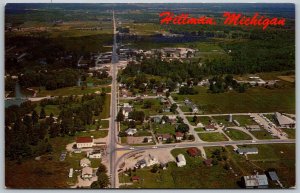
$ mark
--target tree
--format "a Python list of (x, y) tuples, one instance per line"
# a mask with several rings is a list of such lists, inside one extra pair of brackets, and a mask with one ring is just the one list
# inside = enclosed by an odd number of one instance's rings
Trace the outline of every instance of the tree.
[(101, 163), (100, 164), (98, 168), (96, 173), (97, 175), (97, 176), (101, 173), (107, 173), (107, 169), (105, 165)]
[(123, 113), (121, 108), (117, 115), (117, 122), (121, 122), (124, 121), (125, 115), (124, 117)]
[(145, 113), (142, 111), (133, 111), (129, 113), (128, 117), (131, 119), (142, 122), (143, 124), (145, 117)]
[(152, 167), (151, 172), (153, 173), (157, 173), (159, 170), (159, 166), (156, 164)]
[(105, 173), (101, 173), (98, 175), (98, 179), (97, 181), (99, 184), (99, 188), (107, 188), (109, 185), (110, 184), (108, 175)]
[(170, 95), (170, 92), (168, 90), (166, 93), (166, 94), (167, 99)]
[(176, 131), (176, 132), (180, 132), (185, 133), (189, 131), (189, 126), (188, 125), (184, 123), (181, 123), (177, 126)]
[(143, 143), (148, 143), (148, 138), (147, 137), (143, 139)]
[(175, 113), (177, 108), (177, 103), (176, 105), (175, 103), (171, 105), (170, 110), (171, 112)]
[(34, 109), (32, 112), (32, 122), (33, 124), (37, 124), (39, 119), (39, 117), (36, 111)]
[(46, 118), (46, 115), (44, 107), (42, 107), (40, 113), (40, 117), (38, 118), (42, 119)]

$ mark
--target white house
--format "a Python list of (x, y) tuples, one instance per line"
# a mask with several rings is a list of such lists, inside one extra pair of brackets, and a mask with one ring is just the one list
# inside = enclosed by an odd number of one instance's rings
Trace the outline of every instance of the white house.
[(94, 143), (94, 139), (92, 135), (91, 137), (78, 137), (76, 140), (76, 147), (79, 148), (89, 148), (93, 147)]
[(124, 115), (125, 119), (127, 119), (129, 115), (129, 113), (133, 111), (132, 107), (130, 107), (126, 106), (128, 107), (123, 107), (122, 110), (122, 114)]
[(91, 165), (91, 161), (89, 160), (90, 159), (84, 158), (80, 160), (80, 166), (83, 167), (87, 167)]
[(181, 141), (184, 135), (184, 134), (180, 132), (176, 132), (175, 136), (176, 134), (176, 140)]
[(182, 167), (186, 165), (186, 161), (184, 155), (183, 154), (179, 154), (177, 157), (177, 165), (178, 167)]
[(146, 159), (146, 163), (147, 167), (149, 167), (153, 165), (157, 164), (160, 162), (157, 160), (158, 159), (153, 156), (151, 156), (150, 153), (148, 159)]
[(130, 128), (125, 131), (125, 133), (129, 136), (133, 136), (136, 132), (137, 134), (137, 129), (133, 128)]
[(93, 169), (90, 167), (84, 167), (82, 170), (82, 174), (81, 175), (82, 179), (86, 180), (90, 180), (93, 176)]
[(100, 150), (94, 150), (90, 152), (87, 152), (87, 157), (90, 158), (99, 159), (103, 156), (102, 155)]

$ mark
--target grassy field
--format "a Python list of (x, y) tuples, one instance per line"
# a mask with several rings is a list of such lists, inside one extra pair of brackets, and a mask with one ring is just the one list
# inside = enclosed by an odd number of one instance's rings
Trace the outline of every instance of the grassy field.
[(196, 132), (200, 132), (205, 131), (204, 128), (196, 128), (194, 129)]
[(95, 93), (97, 91), (102, 91), (102, 88), (104, 88), (106, 92), (110, 92), (110, 87), (105, 86), (91, 87), (86, 88), (82, 90), (82, 88), (77, 86), (73, 86), (75, 87), (67, 87), (54, 90), (49, 90), (41, 89), (41, 91), (37, 93), (37, 97), (55, 96), (62, 96), (75, 95), (79, 95)]
[(178, 98), (178, 102), (182, 101), (186, 98), (188, 98), (198, 105), (203, 109), (204, 113), (232, 113), (267, 112), (271, 112), (280, 111), (290, 113), (295, 113), (295, 88), (270, 89), (258, 87), (248, 89), (245, 93), (239, 93), (232, 91), (231, 92), (215, 94), (207, 92), (207, 88), (201, 87), (195, 87), (199, 94), (195, 95), (186, 95), (172, 94), (172, 96)]
[(250, 136), (244, 132), (234, 129), (228, 129), (225, 131), (227, 136), (229, 137), (233, 140), (250, 140), (252, 139), (251, 136)]
[(257, 124), (250, 116), (244, 115), (235, 115), (234, 117), (233, 115), (233, 120), (237, 120), (240, 124), (240, 126), (251, 125), (257, 125)]
[(100, 118), (102, 119), (106, 119), (110, 117), (110, 111), (111, 95), (109, 94), (107, 94), (105, 98), (105, 102), (103, 108), (103, 110), (100, 114)]
[(230, 117), (226, 116), (213, 116), (212, 119), (219, 124), (221, 123), (226, 126), (234, 126), (234, 123), (232, 122), (230, 122), (232, 123), (228, 122), (228, 118)]
[[(207, 116), (199, 116), (198, 118), (199, 120), (204, 126), (209, 124), (212, 119), (213, 118), (211, 118)], [(192, 124), (190, 125), (194, 125), (195, 126), (196, 125), (195, 122), (192, 122), (193, 118), (193, 116), (189, 116), (188, 118), (187, 116), (188, 121)]]
[(198, 137), (199, 136), (201, 140), (209, 142), (224, 141), (228, 141), (228, 140), (224, 135), (224, 134), (217, 132), (213, 132), (209, 133), (198, 133)]
[(172, 125), (167, 123), (165, 124), (152, 124), (152, 130), (157, 133), (163, 134), (167, 133), (171, 134), (175, 134), (175, 125)]
[(296, 129), (283, 129), (284, 132), (288, 134), (288, 138), (293, 139), (297, 138), (296, 137)]
[(276, 139), (279, 137), (273, 136), (264, 129), (263, 129), (259, 131), (249, 131), (258, 139)]

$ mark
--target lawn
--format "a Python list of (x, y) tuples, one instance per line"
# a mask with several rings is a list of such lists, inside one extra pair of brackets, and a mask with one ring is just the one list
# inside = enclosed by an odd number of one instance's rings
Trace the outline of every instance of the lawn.
[(224, 141), (228, 141), (228, 140), (224, 135), (224, 134), (217, 132), (212, 132), (208, 133), (198, 133), (198, 137), (199, 136), (201, 140), (209, 142)]
[(264, 129), (259, 130), (261, 131), (249, 131), (258, 139), (276, 139), (279, 137), (273, 136), (268, 132)]
[(110, 111), (111, 95), (109, 94), (107, 94), (105, 98), (105, 100), (102, 112), (100, 113), (100, 117), (101, 119), (105, 119), (110, 117)]
[[(206, 116), (197, 116), (200, 122), (205, 126), (209, 124), (212, 119), (210, 117)], [(193, 116), (188, 116), (186, 117), (191, 124), (195, 126), (196, 125), (195, 122), (192, 122), (193, 118)]]
[(250, 116), (244, 115), (234, 115), (233, 118), (233, 120), (237, 120), (238, 122), (239, 124), (240, 122), (240, 126), (251, 125), (257, 125), (257, 124)]
[(216, 94), (208, 93), (207, 88), (203, 87), (194, 87), (199, 93), (195, 95), (186, 95), (172, 94), (173, 97), (177, 97), (179, 102), (184, 101), (185, 98), (188, 98), (198, 105), (206, 113), (239, 113), (262, 112), (274, 112), (279, 111), (289, 113), (295, 113), (295, 88), (266, 89), (268, 88), (257, 87), (248, 89), (245, 93), (238, 93), (234, 91), (223, 93)]
[(252, 139), (251, 136), (250, 136), (244, 132), (240, 131), (241, 130), (231, 129), (227, 129), (225, 132), (227, 136), (231, 138), (233, 140), (250, 140)]
[(197, 132), (201, 132), (206, 130), (203, 128), (197, 128), (193, 129)]
[(292, 128), (294, 129), (286, 128), (288, 129), (283, 129), (284, 132), (288, 134), (288, 138), (293, 139), (297, 138), (296, 137), (296, 129)]
[(157, 133), (164, 134), (166, 133), (175, 134), (175, 125), (167, 124), (169, 123), (163, 124), (154, 124), (156, 123), (152, 124), (152, 130)]
[[(58, 116), (60, 111), (58, 107), (58, 105), (46, 105), (44, 108), (45, 112), (47, 116), (51, 116), (50, 115), (52, 112), (54, 116)], [(39, 114), (41, 111), (41, 106), (39, 105), (37, 105), (35, 109), (35, 111)]]
[(232, 122), (228, 122), (229, 118), (229, 116), (213, 116), (212, 119), (219, 124), (221, 123), (226, 126), (234, 126), (234, 123)]

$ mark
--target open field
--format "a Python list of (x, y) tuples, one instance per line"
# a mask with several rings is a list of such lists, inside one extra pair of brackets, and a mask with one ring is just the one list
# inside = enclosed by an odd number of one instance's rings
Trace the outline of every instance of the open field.
[(293, 139), (297, 138), (296, 137), (296, 129), (283, 129), (284, 132), (288, 134), (288, 138)]
[(213, 116), (212, 119), (215, 120), (216, 123), (221, 124), (221, 123), (226, 126), (234, 126), (234, 123), (233, 122), (229, 122), (228, 119), (230, 117), (226, 116)]
[(198, 133), (198, 135), (200, 138), (201, 139), (204, 141), (210, 142), (223, 141), (228, 141), (228, 140), (222, 133), (216, 132), (212, 132), (208, 133)]
[(49, 90), (41, 89), (41, 91), (37, 93), (37, 97), (55, 96), (60, 96), (77, 95), (81, 95), (95, 93), (96, 91), (100, 91), (101, 92), (104, 87), (104, 89), (106, 92), (110, 92), (110, 87), (105, 86), (93, 87), (88, 87), (84, 89), (80, 88), (82, 87), (75, 86), (74, 87), (70, 87), (62, 88), (54, 90)]
[(152, 130), (157, 133), (163, 134), (167, 133), (171, 134), (175, 134), (175, 125), (172, 125), (167, 123), (165, 124), (152, 124)]
[[(204, 126), (208, 125), (210, 122), (211, 120), (212, 122), (212, 118), (207, 116), (202, 116), (197, 118), (199, 119), (199, 120), (203, 125)], [(193, 116), (191, 116), (187, 117), (187, 118), (190, 123), (190, 124), (195, 126), (196, 125), (195, 122), (191, 121), (193, 120)]]
[(259, 131), (249, 131), (258, 139), (276, 139), (279, 137), (273, 136), (264, 129), (263, 129)]
[(257, 124), (250, 116), (244, 115), (234, 115), (233, 118), (233, 120), (237, 120), (240, 125), (240, 126), (251, 125), (257, 125)]
[(179, 102), (184, 100), (185, 98), (189, 98), (195, 103), (199, 105), (201, 109), (203, 109), (205, 113), (234, 113), (267, 112), (273, 112), (280, 111), (290, 113), (295, 113), (295, 88), (270, 89), (257, 87), (248, 89), (245, 93), (237, 93), (233, 91), (231, 92), (215, 94), (209, 93), (207, 92), (207, 88), (201, 87), (195, 87), (199, 94), (195, 95), (186, 95), (172, 94), (177, 97)]
[(227, 136), (231, 138), (233, 140), (250, 140), (252, 139), (251, 136), (250, 136), (244, 132), (240, 131), (241, 130), (231, 129), (227, 129), (225, 132)]

